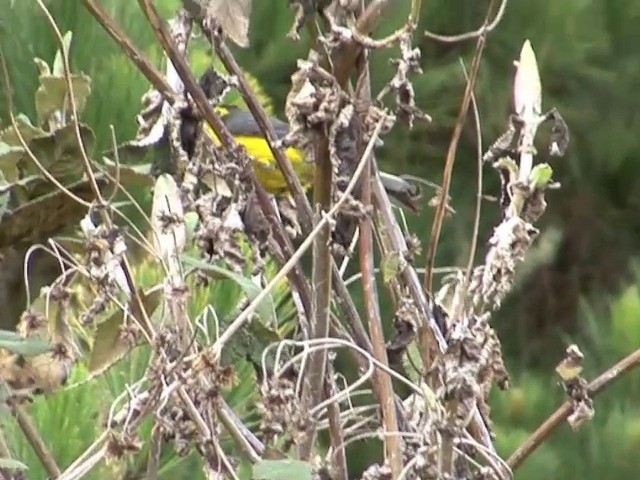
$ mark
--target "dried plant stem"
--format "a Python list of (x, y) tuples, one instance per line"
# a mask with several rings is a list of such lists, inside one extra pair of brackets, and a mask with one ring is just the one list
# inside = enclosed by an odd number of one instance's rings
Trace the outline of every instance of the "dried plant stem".
[[(355, 41), (342, 44), (337, 51), (332, 61), (333, 67), (332, 72), (335, 76), (340, 86), (345, 90), (348, 83), (351, 72), (363, 48), (361, 43)], [(364, 36), (368, 36), (374, 29), (378, 21), (382, 18), (384, 11), (390, 2), (390, 0), (375, 0), (366, 7), (359, 17), (355, 26), (354, 30)]]
[(121, 48), (126, 55), (147, 78), (154, 87), (172, 104), (174, 91), (165, 78), (127, 36), (110, 17), (106, 11), (94, 0), (82, 0), (85, 7), (111, 37)]
[[(562, 405), (536, 429), (536, 431), (508, 458), (507, 463), (512, 470), (517, 469), (551, 434), (572, 412), (572, 403), (569, 400)], [(611, 367), (590, 383), (588, 387), (588, 392), (592, 398), (599, 394), (607, 387), (622, 376), (640, 365), (640, 349), (638, 349)]]
[[(340, 416), (340, 410), (337, 402), (330, 402), (327, 406), (329, 429), (332, 450), (333, 468), (331, 469), (332, 477), (336, 480), (348, 480), (348, 473), (346, 455), (344, 447), (344, 433)], [(334, 374), (333, 368), (329, 364), (325, 386), (325, 398), (330, 398), (335, 394), (336, 386), (333, 380)]]
[(250, 431), (245, 432), (241, 431), (247, 428), (229, 413), (233, 413), (229, 407), (221, 401), (216, 409), (216, 413), (223, 426), (232, 437), (238, 446), (252, 463), (259, 461), (264, 452), (264, 447), (258, 439), (254, 437)]
[(108, 435), (107, 431), (105, 431), (80, 455), (74, 460), (72, 464), (67, 466), (65, 470), (61, 475), (61, 478), (66, 478), (73, 477), (75, 471), (79, 469), (93, 458), (105, 452), (105, 448), (103, 445), (106, 440)]
[[(443, 175), (441, 201), (437, 205), (430, 235), (424, 281), (424, 289), (428, 292), (432, 292), (433, 271), (435, 263), (435, 258), (445, 214), (457, 148), (472, 97), (473, 91), (485, 44), (486, 34), (482, 33), (478, 38), (476, 48), (471, 66), (471, 72), (467, 81), (463, 99), (447, 154)], [(432, 333), (425, 327), (419, 329), (418, 339), (420, 346), (423, 368), (428, 370), (430, 363), (431, 339)], [(453, 467), (453, 443), (446, 434), (443, 439), (442, 452), (442, 467), (445, 472), (450, 473)], [(476, 408), (474, 416), (474, 422), (483, 432), (482, 441), (488, 445), (492, 445), (486, 434), (486, 429)], [(457, 412), (457, 402), (450, 402), (447, 406), (449, 418), (453, 420)], [(491, 0), (484, 22), (485, 28), (489, 23), (489, 19), (497, 0)]]
[[(360, 223), (360, 260), (365, 308), (373, 350), (374, 357), (384, 365), (388, 365), (388, 361), (375, 282), (375, 276), (373, 270), (373, 254), (372, 221), (369, 217)], [(381, 407), (385, 432), (393, 432), (398, 431), (395, 404), (395, 396), (391, 379), (378, 370), (374, 377), (374, 389)], [(403, 469), (402, 460), (402, 451), (400, 445), (400, 438), (394, 435), (385, 438), (385, 455), (392, 469), (393, 478), (397, 478)], [(365, 205), (371, 202), (371, 191), (370, 182), (363, 182), (363, 193), (362, 200)]]
[[(331, 237), (331, 225), (326, 221), (314, 239), (312, 261), (312, 282), (313, 288), (311, 338), (316, 339), (327, 338), (329, 334), (332, 281), (331, 271), (332, 257), (330, 249)], [(329, 142), (325, 135), (316, 142), (315, 149), (314, 202), (317, 210), (314, 220), (315, 225), (320, 221), (322, 212), (329, 211), (331, 204), (332, 172), (332, 166), (329, 154)], [(303, 409), (308, 411), (321, 401), (327, 370), (327, 350), (319, 350), (311, 354), (308, 370), (305, 376), (305, 382), (302, 398)], [(300, 445), (299, 452), (301, 459), (308, 460), (313, 452), (313, 446), (315, 442), (315, 428), (314, 426)]]
[[(472, 89), (471, 94), (471, 103), (476, 133), (476, 153), (477, 175), (476, 200), (473, 228), (469, 256), (466, 268), (464, 287), (462, 291), (462, 298), (466, 297), (467, 288), (469, 283), (472, 271), (477, 248), (478, 239), (482, 204), (483, 174), (483, 151), (481, 130), (480, 117), (478, 108), (475, 96)], [(461, 65), (465, 76), (465, 80), (469, 83), (469, 78), (462, 60)], [(457, 318), (459, 312), (454, 312), (454, 318)], [(462, 306), (464, 302), (457, 302), (457, 305)]]
[(156, 423), (153, 428), (151, 434), (149, 453), (145, 478), (148, 480), (155, 480), (158, 478), (158, 474), (162, 442), (162, 431)]
[[(360, 240), (359, 247), (365, 310), (369, 328), (374, 357), (384, 365), (388, 366), (388, 360), (383, 330), (374, 270), (373, 218), (367, 216), (360, 221)], [(381, 408), (383, 424), (386, 432), (398, 432), (398, 424), (395, 403), (395, 395), (390, 377), (377, 369), (373, 378), (374, 389)], [(403, 470), (403, 461), (400, 437), (395, 435), (385, 436), (385, 457), (391, 468), (393, 478), (397, 478)], [(360, 57), (359, 68), (360, 72), (357, 93), (358, 99), (366, 102), (371, 101), (371, 91), (368, 53), (365, 49)], [(372, 172), (375, 172), (375, 159), (371, 155), (371, 159), (367, 158), (361, 190), (361, 200), (365, 208), (372, 205)]]
[(15, 419), (38, 458), (50, 477), (55, 478), (59, 477), (62, 473), (51, 453), (39, 433), (37, 428), (31, 419), (21, 406), (15, 404), (11, 409)]
[(425, 37), (444, 43), (454, 43), (468, 40), (476, 38), (484, 34), (485, 35), (490, 32), (493, 31), (500, 22), (505, 12), (508, 0), (502, 0), (499, 8), (492, 22), (487, 25), (486, 23), (478, 29), (474, 31), (461, 34), (448, 36), (436, 34), (428, 31), (423, 32)]
[[(433, 270), (439, 241), (445, 214), (447, 201), (457, 149), (471, 100), (471, 96), (478, 73), (486, 38), (486, 32), (483, 32), (478, 38), (469, 76), (469, 80), (466, 85), (464, 95), (447, 154), (443, 175), (441, 200), (437, 205), (432, 225), (427, 255), (426, 269), (424, 281), (424, 288), (428, 293), (432, 291)], [(491, 0), (484, 23), (485, 28), (489, 24), (489, 20), (497, 0)]]

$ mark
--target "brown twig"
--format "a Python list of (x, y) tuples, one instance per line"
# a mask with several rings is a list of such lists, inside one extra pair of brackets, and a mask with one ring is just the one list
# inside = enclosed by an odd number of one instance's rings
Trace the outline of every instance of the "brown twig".
[(168, 102), (173, 103), (175, 93), (165, 78), (127, 36), (110, 17), (106, 11), (94, 0), (82, 0), (85, 7), (92, 15), (142, 73), (146, 76), (149, 81), (165, 98)]
[[(435, 262), (435, 258), (444, 219), (451, 181), (453, 168), (458, 145), (469, 107), (471, 101), (471, 97), (477, 76), (485, 44), (486, 36), (486, 32), (483, 32), (478, 38), (474, 55), (471, 66), (471, 71), (466, 86), (462, 103), (454, 129), (452, 137), (447, 154), (443, 175), (441, 200), (437, 205), (432, 225), (428, 250), (425, 275), (424, 280), (424, 289), (428, 292), (432, 291), (433, 270)], [(497, 0), (491, 0), (484, 22), (485, 26), (489, 25), (489, 20)]]
[[(446, 206), (457, 148), (470, 103), (485, 43), (485, 37), (483, 33), (478, 39), (471, 67), (471, 72), (466, 87), (461, 107), (448, 150), (443, 176), (441, 199), (437, 206), (432, 226), (427, 256), (424, 280), (424, 290), (432, 293), (432, 279), (436, 253), (446, 210)], [(422, 359), (422, 363), (425, 370), (429, 368), (431, 359), (431, 341), (432, 333), (425, 327), (419, 329), (418, 337)], [(446, 471), (450, 471), (453, 445), (451, 443), (446, 449), (443, 445), (444, 455), (444, 467)], [(473, 424), (486, 431), (480, 416), (476, 411)], [(496, 0), (491, 0), (485, 19), (484, 25), (487, 25)], [(452, 419), (456, 412), (456, 402), (452, 402), (449, 411), (449, 415)], [(490, 440), (483, 438), (483, 442), (489, 441), (487, 447), (491, 445)]]
[[(562, 405), (538, 427), (534, 433), (511, 455), (507, 461), (512, 470), (517, 469), (551, 434), (572, 412), (572, 403), (569, 400)], [(608, 369), (589, 384), (588, 388), (588, 392), (591, 398), (595, 397), (616, 380), (636, 367), (640, 365), (640, 349), (638, 349)]]
[[(330, 249), (331, 237), (331, 226), (326, 222), (314, 240), (312, 252), (312, 284), (313, 285), (311, 339), (327, 338), (329, 334), (331, 303), (332, 279), (331, 273), (332, 257)], [(327, 137), (323, 136), (316, 141), (315, 148), (314, 201), (316, 208), (314, 224), (319, 222), (322, 214), (330, 209), (331, 205), (332, 173), (332, 166), (329, 154), (329, 143)], [(302, 402), (304, 410), (312, 408), (320, 401), (324, 386), (327, 368), (327, 350), (321, 349), (311, 354), (302, 397)], [(301, 459), (308, 460), (312, 453), (315, 440), (315, 428), (312, 428), (301, 443), (299, 451)]]
[[(347, 461), (344, 446), (344, 433), (341, 422), (339, 405), (334, 402), (327, 405), (327, 409), (329, 428), (330, 439), (333, 453), (333, 467), (331, 471), (335, 480), (348, 480), (348, 476)], [(329, 398), (334, 394), (337, 389), (334, 380), (334, 372), (332, 366), (328, 366), (327, 371), (327, 379), (325, 382), (325, 397)]]
[(158, 476), (160, 457), (163, 438), (162, 437), (162, 431), (158, 424), (156, 423), (153, 428), (151, 434), (150, 445), (145, 479), (150, 480), (156, 480)]
[(17, 422), (34, 451), (38, 457), (41, 463), (51, 478), (56, 478), (61, 475), (61, 471), (52, 455), (31, 419), (21, 406), (15, 404), (11, 409), (14, 416)]
[[(343, 89), (346, 88), (349, 78), (358, 57), (362, 51), (362, 45), (356, 41), (349, 43), (343, 43), (335, 54), (333, 61), (333, 72), (336, 78)], [(357, 22), (355, 28), (361, 35), (369, 35), (375, 27), (378, 21), (382, 18), (384, 12), (391, 0), (374, 0), (363, 12), (359, 17)]]
[[(383, 330), (374, 270), (373, 220), (369, 215), (360, 221), (360, 240), (359, 247), (365, 310), (374, 356), (383, 365), (388, 366), (388, 360)], [(379, 370), (376, 370), (373, 377), (374, 389), (381, 408), (383, 425), (386, 432), (398, 432), (398, 425), (395, 403), (395, 395), (391, 378)], [(385, 457), (391, 468), (393, 478), (398, 478), (403, 469), (403, 461), (400, 437), (392, 434), (385, 438)], [(365, 49), (360, 57), (358, 89), (356, 93), (358, 100), (366, 102), (371, 102), (371, 89), (368, 53)], [(372, 206), (372, 187), (371, 182), (372, 174), (375, 170), (375, 160), (372, 154), (365, 167), (364, 178), (361, 189), (361, 201), (366, 208)]]
[(448, 36), (436, 34), (428, 31), (424, 32), (424, 37), (445, 43), (454, 43), (474, 39), (493, 31), (500, 22), (505, 12), (508, 1), (507, 0), (503, 0), (492, 22), (488, 24), (484, 24), (478, 29), (474, 31), (461, 34)]
[[(473, 228), (469, 256), (466, 268), (464, 290), (462, 296), (465, 297), (466, 290), (470, 280), (477, 248), (481, 213), (483, 194), (482, 196), (483, 182), (483, 151), (481, 130), (480, 117), (475, 95), (472, 90), (471, 95), (471, 103), (475, 127), (476, 127), (476, 152), (477, 174), (476, 199)], [(466, 82), (470, 81), (463, 62), (461, 62)], [(457, 304), (462, 306), (462, 301)]]

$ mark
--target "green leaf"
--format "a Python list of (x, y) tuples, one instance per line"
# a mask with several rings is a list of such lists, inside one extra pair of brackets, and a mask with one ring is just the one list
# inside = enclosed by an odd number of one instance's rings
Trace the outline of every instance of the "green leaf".
[(405, 261), (401, 254), (397, 251), (395, 251), (390, 253), (384, 257), (381, 263), (381, 267), (383, 282), (388, 285), (392, 280), (394, 280), (402, 270), (405, 265)]
[(534, 166), (530, 174), (529, 180), (532, 187), (539, 190), (547, 187), (551, 181), (553, 172), (553, 170), (550, 165), (546, 163), (542, 163)]
[(7, 177), (14, 180), (17, 176), (17, 171), (14, 171), (18, 160), (22, 157), (25, 151), (22, 146), (18, 146), (10, 145), (1, 141), (0, 142), (0, 170), (7, 171)]
[[(24, 155), (24, 150), (14, 127), (11, 125), (0, 132), (0, 167), (5, 179), (10, 182), (18, 179), (18, 171), (17, 166), (18, 162)], [(28, 117), (21, 114), (15, 117), (16, 128), (28, 146), (33, 138), (45, 136), (48, 134), (45, 131), (32, 125)]]
[[(53, 76), (64, 77), (64, 62), (62, 52), (61, 50), (58, 50), (54, 59), (53, 68)], [(68, 56), (69, 55), (70, 49), (71, 40), (73, 35), (71, 31), (65, 33), (63, 39), (63, 43)]]
[(3, 348), (20, 355), (29, 356), (35, 356), (47, 352), (50, 347), (48, 343), (38, 339), (27, 339), (23, 338), (15, 332), (3, 330), (0, 330), (0, 348)]
[[(223, 276), (239, 285), (250, 300), (256, 299), (262, 289), (250, 279), (224, 268), (210, 264), (187, 255), (181, 255), (181, 259), (188, 265)], [(258, 306), (256, 311), (264, 324), (275, 324), (276, 318), (274, 301), (270, 293)]]
[[(69, 112), (71, 108), (66, 80), (64, 77), (42, 74), (40, 77), (40, 86), (36, 92), (35, 99), (36, 109), (40, 122), (44, 123), (49, 120), (54, 113), (64, 111)], [(89, 76), (82, 74), (73, 74), (71, 77), (71, 84), (78, 115), (80, 115), (84, 108), (88, 97), (91, 91), (91, 80)]]
[(46, 61), (40, 58), (36, 57), (35, 59), (34, 57), (34, 63), (35, 63), (39, 73), (39, 75), (47, 75), (47, 76), (51, 75), (51, 71), (49, 66)]
[(312, 468), (309, 463), (297, 460), (263, 460), (253, 465), (253, 480), (280, 480), (284, 479), (307, 480), (312, 480)]
[(17, 470), (25, 471), (28, 470), (28, 467), (22, 463), (14, 459), (8, 458), (0, 458), (0, 469)]
[(134, 165), (130, 165), (121, 163), (119, 166), (113, 161), (108, 158), (103, 157), (104, 166), (100, 166), (109, 173), (114, 179), (119, 177), (119, 182), (126, 190), (130, 191), (134, 187), (152, 187), (154, 183), (154, 178), (151, 173), (152, 168), (152, 164), (148, 163)]
[[(40, 128), (33, 125), (30, 119), (25, 114), (18, 114), (15, 118), (16, 127), (24, 139), (27, 143), (33, 138), (47, 135), (47, 132)], [(4, 142), (10, 145), (21, 145), (13, 125), (9, 126), (0, 132), (0, 141)]]
[[(29, 145), (34, 155), (55, 179), (63, 179), (67, 181), (80, 179), (84, 173), (81, 147), (78, 143), (74, 126), (69, 124), (45, 136), (33, 138)], [(84, 124), (79, 124), (81, 140), (87, 153), (91, 151), (95, 141), (95, 135), (91, 128)], [(23, 163), (27, 174), (41, 175), (41, 173), (37, 166), (29, 159), (24, 158)]]

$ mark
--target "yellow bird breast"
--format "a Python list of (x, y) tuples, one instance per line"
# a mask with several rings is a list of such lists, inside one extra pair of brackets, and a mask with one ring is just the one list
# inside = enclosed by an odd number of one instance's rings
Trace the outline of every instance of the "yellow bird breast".
[[(255, 136), (237, 135), (232, 131), (231, 133), (239, 144), (243, 145), (252, 160), (252, 166), (255, 174), (259, 182), (268, 193), (276, 195), (286, 193), (288, 189), (285, 178), (274, 157), (267, 142), (263, 137)], [(314, 169), (314, 164), (306, 159), (302, 151), (294, 147), (290, 147), (285, 150), (287, 157), (291, 163), (294, 171), (298, 177), (301, 184), (304, 189), (308, 189), (311, 185), (313, 181)], [(205, 124), (205, 131), (214, 141), (216, 145), (220, 144), (219, 140), (208, 124)]]

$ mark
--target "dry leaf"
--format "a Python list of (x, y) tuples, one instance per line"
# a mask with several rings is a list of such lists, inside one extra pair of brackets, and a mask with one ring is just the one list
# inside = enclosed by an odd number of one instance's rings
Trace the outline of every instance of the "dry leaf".
[(193, 17), (199, 19), (204, 19), (205, 22), (218, 24), (221, 27), (225, 35), (241, 47), (247, 47), (249, 43), (248, 34), (250, 11), (251, 13), (251, 0), (182, 0), (182, 4), (185, 10)]
[(251, 0), (209, 0), (208, 4), (206, 8), (205, 19), (214, 19), (221, 26), (224, 33), (237, 44), (242, 47), (247, 47), (249, 44), (248, 32), (249, 26), (249, 18), (251, 10)]

